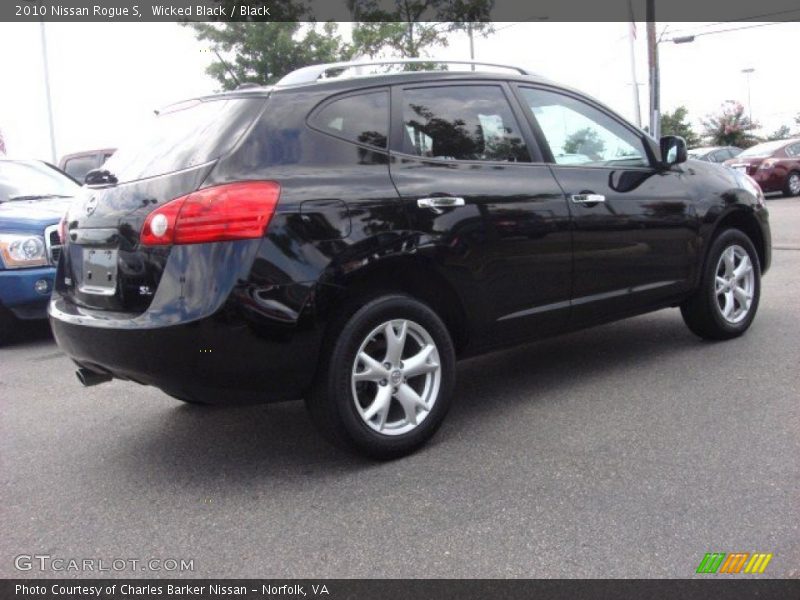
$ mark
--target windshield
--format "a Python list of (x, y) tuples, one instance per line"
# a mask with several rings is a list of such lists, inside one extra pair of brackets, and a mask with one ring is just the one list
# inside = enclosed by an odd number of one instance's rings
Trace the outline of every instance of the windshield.
[(759, 144), (745, 150), (738, 155), (739, 158), (748, 157), (757, 157), (768, 156), (785, 145), (787, 141), (777, 141)]
[(265, 101), (264, 97), (251, 98), (228, 98), (188, 101), (167, 108), (154, 117), (137, 137), (124, 145), (103, 165), (120, 182), (131, 181), (160, 175), (193, 167), (217, 159), (232, 148), (252, 122)]
[(68, 197), (75, 196), (81, 188), (75, 182), (55, 169), (41, 162), (34, 162), (0, 161), (0, 202), (4, 202), (19, 199), (31, 199), (55, 197)]

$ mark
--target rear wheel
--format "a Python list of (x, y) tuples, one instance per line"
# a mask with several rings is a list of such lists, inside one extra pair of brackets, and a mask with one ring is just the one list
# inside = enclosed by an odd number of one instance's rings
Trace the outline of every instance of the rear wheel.
[(800, 195), (800, 172), (794, 171), (789, 174), (785, 183), (783, 192), (785, 196), (796, 196)]
[(760, 296), (760, 266), (757, 253), (750, 239), (739, 229), (727, 229), (713, 241), (699, 288), (694, 295), (681, 306), (681, 312), (685, 322), (692, 332), (703, 338), (715, 340), (731, 339), (744, 333), (752, 323), (758, 307)]
[(312, 420), (324, 436), (337, 445), (378, 459), (389, 459), (410, 453), (426, 442), (438, 429), (449, 407), (454, 381), (455, 355), (450, 335), (438, 315), (426, 305), (406, 296), (388, 295), (371, 300), (334, 328), (332, 341), (328, 346), (329, 356), (323, 364), (312, 392), (306, 401)]

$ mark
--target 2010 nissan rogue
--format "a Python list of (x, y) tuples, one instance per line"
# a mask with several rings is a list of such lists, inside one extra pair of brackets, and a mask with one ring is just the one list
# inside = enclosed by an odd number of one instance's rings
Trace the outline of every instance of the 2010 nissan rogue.
[(78, 376), (86, 385), (117, 378), (155, 386), (177, 399), (196, 404), (304, 399), (317, 426), (332, 441), (374, 457), (389, 458), (412, 452), (435, 433), (452, 402), (456, 359), (667, 307), (679, 307), (690, 330), (704, 338), (720, 340), (742, 335), (751, 324), (758, 308), (761, 276), (770, 264), (770, 231), (763, 193), (745, 173), (687, 158), (684, 140), (673, 136), (656, 141), (593, 99), (516, 68), (487, 65), (476, 71), (411, 70), (367, 75), (363, 63), (309, 66), (289, 74), (275, 86), (245, 89), (187, 101), (162, 110), (140, 144), (121, 148), (100, 171), (89, 173), (85, 198), (72, 205), (62, 225), (63, 250), (49, 312), (57, 343), (79, 366)]

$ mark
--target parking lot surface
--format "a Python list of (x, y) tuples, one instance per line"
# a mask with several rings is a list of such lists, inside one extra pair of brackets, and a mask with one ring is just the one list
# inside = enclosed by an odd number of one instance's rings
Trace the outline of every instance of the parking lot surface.
[(800, 577), (800, 204), (800, 199), (769, 199), (775, 249), (755, 324), (743, 338), (723, 343), (706, 343), (690, 334), (676, 308), (459, 363), (457, 401), (439, 433), (420, 453), (391, 463), (373, 463), (334, 451), (315, 433), (301, 403), (229, 408), (185, 406), (154, 389), (120, 381), (83, 389), (44, 326), (26, 326), (21, 341), (0, 350), (0, 575), (4, 577), (63, 577), (64, 572), (14, 569), (15, 556), (41, 554), (70, 559), (194, 559), (194, 572), (121, 571), (101, 576), (267, 577), (691, 577), (705, 552), (768, 552), (774, 555), (765, 574), (775, 577)]

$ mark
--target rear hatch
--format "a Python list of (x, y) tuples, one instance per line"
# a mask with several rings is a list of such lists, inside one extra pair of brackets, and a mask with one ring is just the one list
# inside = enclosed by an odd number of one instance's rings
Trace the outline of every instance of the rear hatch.
[(142, 245), (140, 235), (146, 216), (163, 205), (198, 189), (218, 160), (233, 148), (263, 108), (267, 97), (261, 96), (220, 96), (180, 103), (160, 112), (135, 141), (116, 152), (100, 170), (89, 173), (81, 198), (72, 205), (66, 217), (67, 241), (65, 246), (64, 277), (59, 283), (60, 292), (80, 306), (126, 313), (141, 313), (147, 310), (157, 289), (171, 250), (171, 245)]

